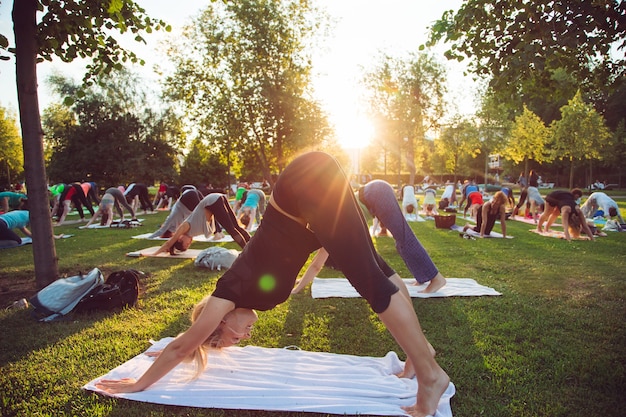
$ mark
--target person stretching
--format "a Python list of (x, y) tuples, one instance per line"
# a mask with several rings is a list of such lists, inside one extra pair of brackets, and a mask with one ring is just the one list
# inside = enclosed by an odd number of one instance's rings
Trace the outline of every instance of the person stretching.
[(152, 364), (138, 379), (130, 378), (97, 381), (96, 387), (110, 393), (138, 392), (147, 389), (187, 358), (195, 358), (200, 373), (207, 366), (207, 349), (233, 345), (251, 336), (252, 326), (257, 319), (255, 310), (269, 310), (288, 299), (299, 271), (308, 259), (311, 252), (324, 247), (342, 272), (378, 316), (407, 355), (404, 375), (410, 378), (415, 375), (419, 385), (415, 405), (402, 408), (412, 416), (421, 417), (435, 414), (441, 397), (450, 384), (450, 378), (437, 362), (425, 337), (403, 281), (386, 263), (375, 250), (366, 224), (348, 180), (335, 159), (329, 155), (321, 152), (311, 152), (298, 157), (288, 165), (278, 178), (264, 216), (258, 229), (229, 269), (217, 280), (214, 292), (199, 303), (190, 327), (167, 345)]
[(178, 251), (182, 252), (188, 249), (194, 237), (202, 234), (208, 239), (216, 230), (215, 223), (219, 223), (233, 238), (236, 243), (243, 249), (250, 239), (250, 235), (245, 229), (240, 226), (230, 205), (227, 198), (224, 194), (213, 193), (206, 196), (199, 202), (192, 212), (178, 227), (174, 233), (154, 254), (170, 251), (171, 255)]
[[(395, 241), (396, 250), (415, 279), (415, 285), (420, 285), (428, 282), (430, 284), (421, 292), (428, 293), (436, 292), (446, 284), (446, 279), (439, 271), (426, 251), (411, 229), (402, 212), (396, 199), (394, 191), (390, 184), (382, 180), (372, 180), (358, 190), (358, 199), (363, 205), (370, 215), (380, 220), (391, 233)], [(328, 258), (328, 252), (322, 248), (318, 251), (304, 275), (292, 292), (295, 293), (299, 292), (318, 274)]]

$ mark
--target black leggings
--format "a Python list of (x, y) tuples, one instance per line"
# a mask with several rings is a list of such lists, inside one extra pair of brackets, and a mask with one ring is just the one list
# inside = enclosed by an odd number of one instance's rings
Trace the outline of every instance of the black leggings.
[(370, 236), (368, 227), (347, 179), (341, 168), (333, 157), (321, 152), (310, 152), (296, 159), (282, 172), (274, 188), (273, 197), (279, 207), (289, 214), (305, 219), (321, 246), (325, 248), (334, 262), (358, 292), (365, 298), (376, 313), (381, 313), (387, 309), (391, 296), (399, 290), (388, 278), (395, 273), (376, 251)]
[(18, 243), (16, 244), (22, 244), (22, 240), (20, 236), (16, 234), (13, 230), (9, 228), (7, 224), (4, 220), (0, 219), (0, 241), (7, 240), (14, 241)]
[(240, 226), (230, 205), (226, 196), (222, 194), (214, 203), (205, 207), (207, 209), (213, 214), (216, 225), (220, 224), (233, 238), (236, 243), (242, 248), (245, 246), (250, 239), (250, 234), (245, 229)]
[(78, 184), (67, 184), (63, 192), (60, 197), (59, 211), (58, 211), (56, 216), (61, 217), (65, 208), (63, 203), (70, 189), (73, 188), (75, 191), (71, 198), (71, 200), (75, 207), (81, 219), (84, 219), (85, 217), (83, 210), (83, 205), (87, 208), (92, 217), (94, 215), (94, 211), (92, 206), (88, 201), (81, 186)]

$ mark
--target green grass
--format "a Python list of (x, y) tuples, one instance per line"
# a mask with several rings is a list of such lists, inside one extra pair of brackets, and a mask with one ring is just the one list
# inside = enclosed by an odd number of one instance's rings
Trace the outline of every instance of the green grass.
[[(410, 224), (444, 275), (451, 277), (470, 277), (503, 293), (501, 297), (414, 299), (414, 305), (426, 334), (438, 352), (438, 361), (447, 371), (458, 389), (451, 406), (455, 417), (484, 416), (622, 416), (625, 408), (626, 324), (626, 233), (614, 232), (593, 242), (568, 242), (530, 234), (530, 225), (509, 221), (506, 227), (514, 239), (460, 240), (458, 233), (434, 228), (433, 222)], [(278, 416), (317, 416), (321, 414), (218, 410), (163, 406), (108, 398), (81, 390), (81, 386), (148, 348), (150, 339), (174, 336), (188, 327), (190, 307), (213, 289), (219, 273), (196, 268), (191, 260), (177, 261), (147, 258), (127, 258), (124, 253), (149, 246), (149, 242), (129, 238), (133, 235), (155, 229), (166, 213), (145, 216), (145, 226), (132, 230), (80, 230), (70, 225), (56, 229), (76, 236), (56, 242), (60, 271), (69, 276), (98, 266), (106, 275), (118, 269), (135, 268), (148, 273), (138, 307), (117, 314), (103, 313), (71, 316), (69, 320), (46, 324), (36, 322), (27, 310), (0, 310), (0, 415), (5, 416)], [(312, 299), (308, 289), (270, 312), (261, 312), (253, 337), (247, 343), (268, 347), (295, 345), (308, 350), (381, 357), (391, 349), (403, 354), (384, 327), (362, 299)], [(0, 251), (0, 282), (5, 298), (18, 295), (17, 284), (34, 281), (31, 246)], [(402, 276), (409, 276), (390, 238), (376, 238), (375, 243), (380, 252)], [(341, 276), (337, 271), (324, 269), (320, 276)], [(624, 200), (618, 200), (624, 210)]]

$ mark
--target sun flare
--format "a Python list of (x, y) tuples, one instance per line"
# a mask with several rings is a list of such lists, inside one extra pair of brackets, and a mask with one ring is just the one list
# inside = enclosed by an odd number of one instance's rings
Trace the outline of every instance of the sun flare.
[(336, 115), (335, 127), (338, 142), (343, 149), (361, 149), (367, 146), (372, 139), (374, 132), (374, 127), (371, 121), (365, 116), (361, 114), (354, 114), (345, 111), (340, 114)]

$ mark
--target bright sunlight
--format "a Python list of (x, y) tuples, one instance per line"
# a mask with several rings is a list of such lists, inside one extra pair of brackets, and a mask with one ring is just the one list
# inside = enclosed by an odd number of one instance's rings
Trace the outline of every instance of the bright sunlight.
[(343, 149), (361, 149), (367, 146), (370, 142), (374, 134), (374, 127), (370, 120), (365, 116), (360, 114), (354, 114), (349, 111), (343, 111), (339, 114), (330, 115), (334, 120), (338, 142)]

